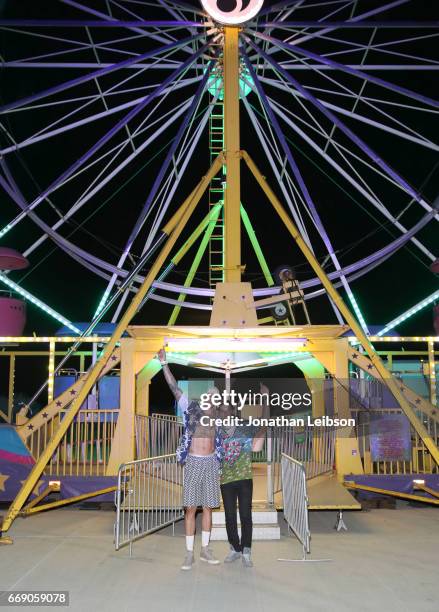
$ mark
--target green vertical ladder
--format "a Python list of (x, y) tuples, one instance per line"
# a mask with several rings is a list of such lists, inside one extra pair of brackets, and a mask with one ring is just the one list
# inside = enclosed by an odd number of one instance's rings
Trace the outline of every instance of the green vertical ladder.
[[(222, 209), (218, 217), (209, 242), (209, 284), (211, 288), (215, 289), (217, 283), (224, 281), (224, 213)], [(209, 120), (209, 139), (210, 159), (211, 165), (216, 157), (224, 150), (224, 107), (223, 100), (218, 98), (213, 107)], [(209, 210), (219, 203), (224, 201), (224, 177), (225, 167), (222, 172), (212, 179), (209, 190)]]

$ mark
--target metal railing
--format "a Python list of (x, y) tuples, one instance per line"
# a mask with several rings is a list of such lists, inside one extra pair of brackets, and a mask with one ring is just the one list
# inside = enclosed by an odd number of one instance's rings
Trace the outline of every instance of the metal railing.
[(129, 545), (131, 556), (133, 542), (157, 530), (174, 523), (184, 517), (184, 511), (182, 503), (183, 469), (178, 463), (175, 454), (166, 455), (138, 460), (121, 465), (118, 474), (118, 486), (116, 496), (115, 549), (118, 550), (125, 545)]
[(298, 461), (282, 452), (281, 463), (282, 475), (283, 509), (285, 519), (289, 527), (294, 533), (302, 545), (303, 551), (303, 560), (306, 560), (306, 555), (310, 553), (310, 542), (311, 536), (309, 528), (308, 515), (308, 502), (305, 467)]
[(136, 455), (138, 459), (161, 455), (165, 455), (175, 453), (183, 432), (183, 424), (177, 418), (167, 417), (163, 415), (152, 415), (150, 416), (136, 415), (135, 419)]
[[(80, 411), (67, 430), (45, 468), (45, 473), (53, 475), (94, 476), (105, 474), (109, 458), (119, 410), (92, 410), (86, 409)], [(67, 412), (67, 410), (61, 410), (57, 414), (39, 427), (28, 436), (26, 443), (34, 459), (38, 460)]]
[(282, 489), (282, 477), (281, 458), (284, 453), (302, 463), (308, 480), (315, 477), (332, 471), (334, 466), (336, 429), (331, 427), (322, 426), (312, 427), (306, 426), (304, 427), (278, 427), (270, 428), (267, 433), (267, 453), (268, 475), (267, 482), (269, 503), (274, 503), (274, 495)]

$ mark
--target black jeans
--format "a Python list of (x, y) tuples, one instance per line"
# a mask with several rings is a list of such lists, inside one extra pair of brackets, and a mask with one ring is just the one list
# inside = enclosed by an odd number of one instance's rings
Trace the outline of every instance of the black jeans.
[[(229, 542), (235, 551), (239, 552), (246, 548), (250, 548), (252, 541), (252, 509), (253, 479), (237, 480), (220, 486), (221, 489), (225, 512), (226, 528)], [(237, 501), (238, 503), (241, 526), (241, 542), (239, 539), (237, 524)]]

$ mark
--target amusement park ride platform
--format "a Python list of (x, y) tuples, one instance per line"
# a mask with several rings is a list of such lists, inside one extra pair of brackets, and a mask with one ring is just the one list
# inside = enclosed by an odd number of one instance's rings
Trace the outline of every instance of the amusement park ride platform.
[[(402, 387), (387, 369), (371, 342), (320, 264), (296, 225), (251, 157), (240, 145), (239, 96), (240, 63), (239, 56), (239, 27), (227, 24), (223, 29), (224, 127), (224, 148), (162, 231), (163, 245), (136, 294), (122, 316), (100, 357), (75, 388), (74, 398), (36, 462), (4, 519), (1, 529), (5, 534), (17, 516), (94, 385), (110, 366), (112, 360), (121, 365), (121, 397), (120, 410), (106, 474), (116, 474), (120, 464), (134, 459), (134, 421), (137, 404), (147, 411), (149, 382), (158, 370), (157, 351), (164, 346), (187, 364), (206, 369), (213, 368), (206, 354), (246, 352), (260, 354), (247, 368), (253, 370), (266, 363), (265, 354), (269, 352), (309, 353), (337, 380), (349, 378), (349, 363), (365, 359), (367, 372), (387, 386), (435, 462), (439, 465), (439, 451), (434, 440), (416, 414)], [(244, 163), (292, 237), (329, 296), (348, 325), (264, 326), (258, 321), (257, 306), (285, 302), (285, 294), (259, 300), (253, 298), (251, 283), (241, 282), (243, 268), (241, 258), (241, 167)], [(210, 326), (130, 326), (130, 322), (140, 307), (169, 257), (198, 204), (214, 178), (225, 169), (224, 228), (224, 260), (223, 283), (217, 283)], [(317, 508), (359, 508), (352, 497), (339, 483), (346, 474), (361, 474), (363, 471), (356, 436), (338, 435), (336, 445), (336, 478), (324, 479), (310, 488), (310, 504)], [(339, 416), (349, 415), (348, 395), (345, 389), (337, 389), (335, 403)], [(342, 337), (349, 329), (356, 338), (364, 357)], [(193, 245), (193, 239), (185, 244), (184, 253)], [(206, 227), (210, 220), (208, 216), (197, 235)], [(314, 417), (323, 408), (314, 405)], [(51, 416), (56, 415), (56, 407), (51, 406)]]

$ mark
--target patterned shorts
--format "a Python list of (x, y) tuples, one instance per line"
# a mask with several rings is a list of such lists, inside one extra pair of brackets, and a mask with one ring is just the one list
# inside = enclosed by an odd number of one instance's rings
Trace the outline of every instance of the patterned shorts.
[(199, 506), (215, 508), (220, 506), (219, 466), (218, 460), (214, 454), (206, 456), (196, 456), (188, 454), (184, 470), (183, 495), (183, 506)]

